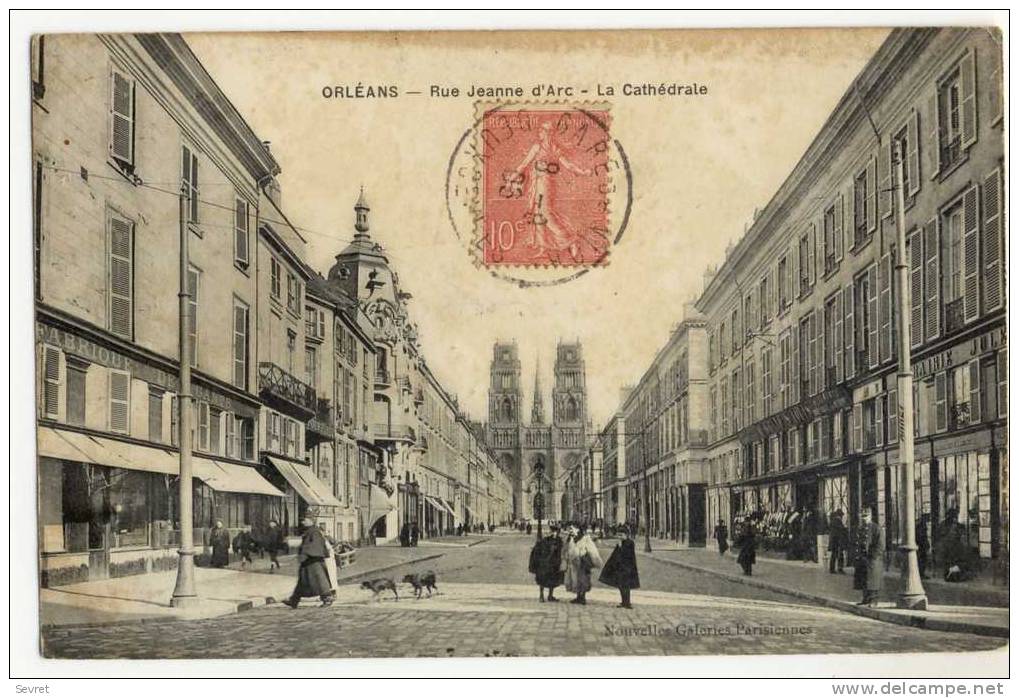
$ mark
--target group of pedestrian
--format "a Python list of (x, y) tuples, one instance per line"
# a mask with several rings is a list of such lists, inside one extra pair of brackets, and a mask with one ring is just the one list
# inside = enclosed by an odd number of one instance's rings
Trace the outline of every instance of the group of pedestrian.
[(587, 593), (592, 589), (592, 574), (595, 569), (602, 568), (598, 581), (609, 586), (619, 589), (621, 598), (620, 608), (632, 609), (630, 591), (639, 587), (639, 581), (634, 544), (629, 529), (625, 531), (624, 537), (604, 563), (588, 528), (581, 524), (577, 526), (570, 525), (563, 531), (558, 528), (551, 528), (546, 536), (536, 542), (530, 554), (528, 570), (535, 576), (535, 582), (539, 587), (539, 602), (546, 602), (545, 590), (548, 590), (547, 602), (559, 601), (554, 595), (555, 588), (562, 585), (576, 596), (569, 603), (587, 605)]
[(399, 536), (401, 547), (417, 547), (420, 532), (417, 522), (405, 522), (401, 528)]
[(222, 568), (230, 564), (230, 548), (240, 558), (242, 567), (252, 563), (254, 553), (268, 553), (270, 560), (270, 573), (279, 567), (278, 554), (286, 550), (286, 543), (282, 530), (275, 520), (270, 521), (266, 530), (256, 534), (248, 528), (242, 529), (231, 541), (230, 532), (224, 526), (222, 521), (217, 520), (209, 536), (209, 545), (211, 549), (210, 561), (211, 567)]

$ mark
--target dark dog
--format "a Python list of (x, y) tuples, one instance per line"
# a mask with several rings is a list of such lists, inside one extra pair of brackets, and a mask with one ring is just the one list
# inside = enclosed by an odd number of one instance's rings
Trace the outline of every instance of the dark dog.
[(378, 600), (381, 592), (388, 589), (392, 591), (397, 602), (399, 598), (396, 585), (392, 579), (379, 578), (362, 582), (361, 588), (373, 591), (373, 600)]
[(415, 597), (421, 599), (422, 589), (427, 589), (430, 598), (433, 590), (437, 591), (436, 576), (434, 572), (430, 570), (423, 573), (415, 574), (408, 574), (403, 578), (403, 582), (411, 584), (415, 591)]

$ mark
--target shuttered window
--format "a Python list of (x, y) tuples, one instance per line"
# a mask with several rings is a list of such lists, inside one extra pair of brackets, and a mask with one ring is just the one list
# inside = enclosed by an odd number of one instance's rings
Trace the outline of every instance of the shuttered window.
[(867, 270), (866, 279), (865, 294), (861, 294), (861, 300), (865, 295), (867, 306), (867, 312), (861, 324), (861, 333), (866, 336), (866, 347), (867, 351), (866, 358), (869, 368), (874, 368), (879, 364), (878, 353), (878, 343), (879, 331), (878, 320), (877, 265), (873, 264)]
[(977, 319), (979, 315), (979, 276), (980, 272), (979, 249), (978, 187), (974, 185), (963, 194), (962, 233), (962, 282), (963, 314), (964, 320), (967, 324)]
[(940, 321), (941, 313), (940, 278), (939, 280), (940, 268), (939, 258), (940, 252), (939, 228), (937, 219), (932, 219), (927, 224), (924, 231), (925, 269), (925, 340), (929, 341), (940, 336), (941, 332), (941, 326)]
[(208, 402), (202, 401), (197, 402), (197, 417), (198, 433), (197, 448), (205, 452), (209, 452), (210, 436), (210, 406)]
[(985, 177), (983, 185), (983, 234), (981, 242), (983, 254), (983, 300), (985, 313), (1002, 308), (1004, 283), (1003, 270), (1003, 256), (1001, 176), (1001, 169), (995, 169)]
[(135, 82), (129, 75), (113, 67), (111, 71), (110, 88), (110, 118), (109, 153), (114, 163), (126, 170), (131, 171), (135, 163)]
[(935, 394), (934, 431), (938, 432), (945, 431), (948, 425), (947, 377), (945, 372), (941, 372), (935, 375)]
[(232, 413), (225, 413), (224, 418), (224, 440), (225, 456), (229, 458), (240, 457), (237, 441), (238, 428), (237, 419)]
[(923, 264), (922, 233), (918, 228), (909, 234), (907, 240), (907, 259), (909, 270), (910, 298), (910, 321), (911, 349), (921, 346), (924, 340), (923, 335), (924, 326), (923, 319), (924, 296), (923, 291)]
[(248, 339), (249, 311), (247, 305), (235, 300), (233, 311), (233, 385), (246, 391), (248, 378)]
[(197, 153), (185, 145), (182, 149), (182, 184), (186, 199), (186, 210), (188, 222), (195, 224), (199, 222), (199, 165)]
[(191, 367), (198, 367), (198, 340), (199, 336), (198, 327), (198, 313), (200, 282), (200, 270), (191, 266), (188, 270), (188, 317), (189, 357)]
[(62, 401), (61, 397), (64, 390), (63, 378), (64, 374), (63, 362), (60, 350), (51, 346), (43, 345), (41, 360), (41, 397), (40, 401), (41, 413), (44, 418), (56, 420), (60, 418), (60, 408)]
[(921, 185), (920, 158), (919, 145), (920, 123), (919, 110), (913, 109), (907, 124), (907, 141), (905, 150), (906, 160), (904, 169), (905, 181), (905, 196), (912, 198), (919, 192)]
[(843, 288), (842, 297), (845, 310), (845, 320), (843, 330), (845, 338), (845, 376), (847, 380), (853, 378), (856, 372), (856, 347), (855, 338), (856, 334), (855, 321), (855, 299), (854, 284), (850, 283)]
[(892, 387), (887, 394), (887, 440), (889, 445), (893, 445), (899, 442), (899, 412), (897, 396), (897, 388)]
[(892, 358), (891, 339), (893, 323), (892, 318), (892, 281), (891, 274), (892, 266), (890, 253), (886, 253), (881, 259), (877, 274), (878, 278), (879, 328), (878, 342), (879, 354), (879, 361), (883, 363)]
[(234, 242), (235, 262), (242, 267), (247, 267), (249, 263), (249, 209), (248, 204), (244, 199), (236, 198), (235, 203), (234, 232)]
[(969, 380), (969, 420), (971, 424), (979, 423), (983, 418), (983, 404), (981, 388), (982, 384), (981, 377), (981, 363), (979, 357), (968, 362)]
[(844, 333), (844, 319), (845, 315), (844, 306), (844, 294), (840, 288), (835, 294), (832, 303), (832, 312), (834, 313), (833, 346), (832, 356), (834, 365), (835, 379), (835, 383), (841, 383), (845, 379), (844, 362), (844, 348), (845, 344)]
[(282, 268), (280, 262), (274, 257), (270, 257), (270, 288), (271, 296), (277, 300), (281, 298), (281, 286)]
[(110, 369), (109, 374), (109, 428), (111, 432), (127, 434), (129, 430), (130, 408), (130, 373)]
[(115, 334), (130, 339), (133, 333), (133, 283), (134, 223), (116, 212), (109, 211), (108, 218), (109, 252), (108, 274), (109, 330)]
[(997, 352), (997, 364), (996, 368), (997, 380), (997, 392), (998, 414), (999, 418), (1007, 417), (1007, 349), (1002, 349)]

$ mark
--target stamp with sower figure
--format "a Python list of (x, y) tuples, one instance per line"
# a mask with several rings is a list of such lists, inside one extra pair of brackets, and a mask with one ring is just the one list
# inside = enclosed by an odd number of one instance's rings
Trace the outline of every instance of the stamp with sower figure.
[(611, 115), (607, 104), (521, 103), (477, 103), (474, 127), (465, 134), (451, 158), (447, 192), (450, 215), (458, 235), (469, 232), (471, 251), (477, 265), (498, 277), (524, 285), (562, 283), (607, 263), (611, 249), (625, 228), (631, 202), (630, 173), (622, 148), (610, 134)]

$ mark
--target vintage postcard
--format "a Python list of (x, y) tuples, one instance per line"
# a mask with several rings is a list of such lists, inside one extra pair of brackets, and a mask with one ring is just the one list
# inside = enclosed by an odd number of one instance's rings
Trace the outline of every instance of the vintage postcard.
[(1000, 660), (1009, 643), (1009, 502), (1004, 55), (996, 26), (883, 28), (36, 34), (31, 41), (31, 138), (39, 628), (42, 657), (68, 659), (833, 655), (951, 652)]

